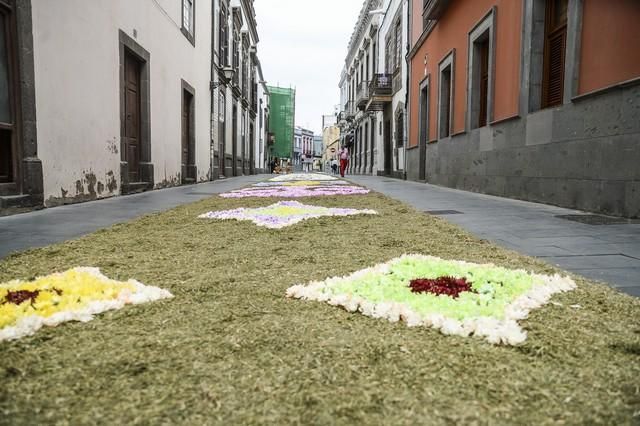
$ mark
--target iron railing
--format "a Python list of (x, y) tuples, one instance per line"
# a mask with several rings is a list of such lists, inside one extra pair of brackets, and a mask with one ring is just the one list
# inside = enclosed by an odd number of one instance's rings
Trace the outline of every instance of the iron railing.
[(371, 96), (384, 96), (391, 95), (393, 91), (393, 75), (384, 73), (386, 74), (375, 74), (370, 84), (370, 92)]

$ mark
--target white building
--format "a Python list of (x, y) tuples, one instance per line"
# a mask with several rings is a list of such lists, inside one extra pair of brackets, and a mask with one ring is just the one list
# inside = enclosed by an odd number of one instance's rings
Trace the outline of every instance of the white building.
[(214, 35), (214, 46), (213, 65), (214, 73), (212, 86), (218, 89), (213, 92), (215, 116), (212, 125), (212, 136), (218, 142), (213, 144), (211, 152), (214, 174), (221, 177), (228, 177), (254, 173), (259, 154), (255, 143), (259, 129), (257, 129), (258, 109), (259, 104), (257, 70), (257, 45), (259, 41), (253, 0), (213, 0), (216, 7), (215, 19), (217, 31)]
[[(8, 65), (0, 77), (6, 80), (0, 83), (0, 114), (0, 209), (15, 206), (52, 206), (171, 186), (210, 180), (220, 175), (215, 163), (219, 132), (218, 117), (225, 121), (229, 129), (225, 148), (236, 162), (236, 174), (254, 172), (250, 162), (255, 156), (258, 103), (256, 72), (258, 39), (252, 1), (140, 0), (79, 1), (75, 0), (0, 0), (0, 16), (7, 30), (0, 44), (0, 54)], [(231, 119), (217, 113), (217, 87), (226, 93), (228, 116), (237, 109), (237, 137), (231, 140)], [(230, 82), (223, 86), (217, 77), (221, 50), (228, 56)], [(236, 38), (220, 38), (226, 34), (219, 25), (222, 8), (227, 8), (228, 24)]]
[(407, 40), (408, 4), (407, 0), (365, 0), (349, 45), (344, 68), (341, 75), (340, 89), (343, 108), (338, 117), (342, 130), (342, 143), (350, 149), (352, 154), (349, 168), (351, 173), (388, 175), (398, 177), (404, 177), (406, 136), (406, 97), (407, 65), (405, 59), (408, 45)]
[(256, 155), (254, 161), (254, 167), (257, 172), (262, 173), (270, 171), (270, 162), (268, 146), (269, 120), (270, 111), (269, 110), (269, 93), (268, 88), (264, 79), (261, 65), (258, 59), (256, 66), (258, 82), (257, 85), (257, 115), (258, 117), (256, 125), (258, 130), (256, 133), (255, 144), (255, 149)]

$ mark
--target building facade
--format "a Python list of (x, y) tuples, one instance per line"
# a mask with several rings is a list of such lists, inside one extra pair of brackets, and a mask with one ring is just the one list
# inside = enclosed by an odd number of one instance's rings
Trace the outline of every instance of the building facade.
[(606, 2), (595, 0), (413, 0), (411, 23), (409, 137), (407, 156), (407, 178), (450, 187), (622, 216), (640, 216), (640, 107), (640, 56), (637, 49), (640, 42), (640, 2), (629, 0)]
[[(254, 172), (251, 161), (255, 156), (253, 140), (257, 130), (258, 99), (256, 73), (258, 39), (252, 1), (157, 0), (93, 2), (33, 0), (0, 0), (0, 21), (4, 25), (0, 42), (1, 67), (0, 108), (0, 208), (19, 206), (47, 207), (214, 179), (221, 175), (227, 176)], [(227, 65), (229, 82), (218, 77)], [(219, 159), (220, 145), (229, 156)], [(233, 45), (231, 34), (240, 35)], [(227, 161), (226, 167), (219, 167), (221, 161)], [(236, 110), (236, 120), (230, 113)]]
[(294, 136), (293, 155), (292, 162), (295, 170), (300, 172), (302, 168), (303, 142), (302, 127), (296, 126), (294, 130)]
[(377, 174), (404, 178), (407, 129), (406, 113), (408, 68), (405, 59), (408, 48), (408, 0), (366, 0), (363, 5), (356, 27), (350, 41), (344, 69), (341, 76), (340, 86), (342, 109), (338, 117), (338, 121), (343, 131), (343, 144), (351, 150), (350, 173)]
[(257, 82), (257, 114), (258, 118), (256, 123), (257, 129), (255, 142), (255, 149), (256, 155), (254, 159), (255, 163), (254, 166), (256, 173), (266, 173), (270, 171), (271, 158), (268, 147), (269, 133), (269, 91), (263, 76), (262, 67), (258, 60), (256, 68), (258, 81)]
[(323, 149), (323, 135), (314, 135), (313, 140), (313, 170), (324, 170), (324, 167), (322, 163)]
[(259, 155), (259, 146), (255, 143), (260, 132), (258, 117), (260, 101), (265, 102), (264, 95), (260, 98), (259, 93), (257, 44), (259, 40), (253, 0), (217, 0), (212, 3), (218, 7), (213, 17), (217, 30), (211, 36), (215, 47), (214, 56), (212, 98), (217, 118), (212, 120), (211, 162), (216, 175), (220, 177), (228, 177), (254, 173)]
[(332, 126), (328, 126), (323, 129), (323, 151), (322, 158), (323, 168), (327, 169), (327, 167), (333, 159), (338, 159), (338, 153), (341, 147), (341, 142), (343, 138), (341, 138), (341, 131), (339, 126), (334, 125)]
[(294, 132), (293, 161), (294, 170), (299, 171), (311, 169), (314, 159), (314, 135), (313, 131), (304, 128), (296, 125)]

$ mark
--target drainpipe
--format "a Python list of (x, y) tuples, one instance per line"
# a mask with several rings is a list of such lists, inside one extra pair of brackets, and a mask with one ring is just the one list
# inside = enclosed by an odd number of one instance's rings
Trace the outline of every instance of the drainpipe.
[[(403, 172), (404, 176), (404, 180), (407, 180), (407, 150), (409, 130), (410, 108), (410, 84), (411, 64), (406, 55), (405, 54), (406, 70), (406, 83), (405, 106), (406, 104), (404, 125), (405, 129), (404, 133), (405, 141), (403, 145), (404, 153), (403, 157), (404, 163)], [(407, 0), (407, 11), (406, 15), (407, 23), (407, 40), (406, 44), (407, 48), (406, 51), (408, 54), (411, 37), (411, 12), (412, 0)]]

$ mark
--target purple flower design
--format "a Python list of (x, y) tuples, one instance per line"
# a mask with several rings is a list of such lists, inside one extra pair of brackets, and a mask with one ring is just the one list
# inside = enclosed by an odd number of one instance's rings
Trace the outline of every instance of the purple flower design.
[(239, 220), (248, 220), (253, 222), (257, 225), (273, 229), (278, 229), (289, 226), (307, 219), (328, 216), (348, 216), (362, 214), (378, 214), (373, 210), (362, 210), (342, 208), (329, 208), (318, 206), (306, 205), (296, 201), (283, 201), (266, 207), (256, 208), (240, 208), (231, 210), (214, 212), (209, 212), (198, 217), (200, 218), (226, 220), (232, 219)]
[(258, 187), (251, 187), (220, 194), (222, 198), (240, 198), (253, 197), (268, 198), (272, 197), (291, 198), (344, 195), (356, 195), (367, 194), (371, 191), (365, 188), (348, 185), (338, 185), (340, 186), (322, 187), (303, 186), (299, 187), (268, 187), (264, 188)]

